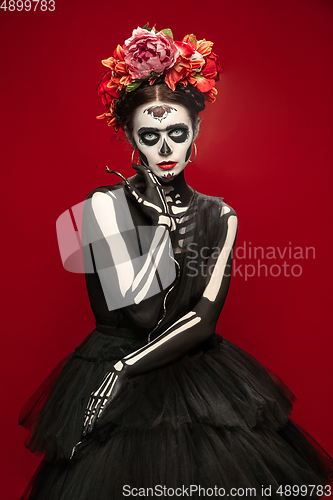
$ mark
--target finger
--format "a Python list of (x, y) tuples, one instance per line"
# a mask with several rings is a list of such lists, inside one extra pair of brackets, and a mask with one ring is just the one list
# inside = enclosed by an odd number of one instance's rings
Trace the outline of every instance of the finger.
[(143, 165), (135, 165), (135, 169), (138, 173), (144, 177), (146, 184), (147, 187), (152, 187), (160, 184), (159, 180), (157, 178), (153, 172), (147, 167)]
[(84, 429), (86, 428), (90, 419), (92, 411), (93, 402), (94, 402), (93, 398), (90, 398), (85, 412), (84, 421)]
[(87, 411), (85, 415), (85, 418), (83, 428), (83, 435), (84, 435), (91, 431), (92, 427), (92, 423), (95, 415), (96, 413), (94, 409), (90, 409), (92, 410)]
[(149, 207), (153, 209), (158, 213), (162, 213), (164, 208), (165, 211), (165, 205), (162, 205), (163, 209), (157, 205), (151, 202), (136, 188), (132, 186), (128, 186), (127, 189), (130, 194), (134, 197), (137, 202), (147, 207)]
[(95, 423), (97, 419), (97, 414), (99, 410), (100, 400), (88, 413), (85, 421), (83, 434), (86, 435), (86, 434), (91, 432)]
[(99, 397), (99, 396), (94, 395), (97, 393), (92, 393), (91, 397), (90, 398), (85, 412), (83, 428), (83, 434), (85, 435), (86, 433), (91, 431), (96, 414), (102, 401)]
[(164, 213), (168, 213), (168, 208), (165, 196), (163, 189), (159, 186), (156, 186), (156, 189), (160, 199), (161, 203), (161, 205), (163, 208)]
[(119, 376), (113, 373), (112, 372), (112, 377), (109, 384), (107, 390), (106, 388), (105, 397), (106, 401), (109, 397), (110, 398), (112, 391), (117, 381), (118, 377)]
[(110, 372), (106, 374), (102, 382), (102, 383), (98, 389), (94, 394), (94, 396), (99, 398), (103, 398), (108, 389), (112, 383), (114, 377), (114, 373), (112, 372)]
[(99, 388), (92, 394), (87, 406), (86, 412), (86, 416), (84, 425), (90, 427), (94, 422), (101, 414), (111, 394), (114, 386), (118, 378), (118, 375), (116, 375), (112, 372), (108, 372), (105, 376)]

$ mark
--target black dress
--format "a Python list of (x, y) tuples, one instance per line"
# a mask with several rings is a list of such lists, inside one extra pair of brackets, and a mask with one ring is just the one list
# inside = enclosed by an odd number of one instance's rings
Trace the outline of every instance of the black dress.
[[(191, 497), (196, 498), (219, 498), (223, 496), (285, 499), (293, 496), (316, 498), (328, 493), (333, 466), (332, 460), (312, 438), (289, 418), (294, 396), (278, 377), (237, 346), (214, 333), (180, 359), (165, 366), (131, 378), (123, 391), (104, 412), (91, 433), (82, 438), (82, 428), (86, 406), (91, 392), (98, 387), (104, 376), (118, 360), (147, 344), (147, 337), (152, 328), (137, 327), (134, 317), (126, 314), (126, 308), (109, 311), (96, 273), (88, 273), (86, 277), (87, 288), (97, 326), (75, 350), (60, 363), (23, 409), (20, 416), (20, 423), (32, 431), (26, 444), (34, 452), (46, 454), (23, 498), (49, 500), (118, 500), (130, 495), (145, 498)], [(220, 199), (207, 196), (194, 191), (190, 205), (171, 237), (181, 272), (168, 298), (166, 316), (154, 332), (154, 338), (194, 307), (202, 295), (207, 282), (205, 267), (224, 229), (220, 216), (222, 207), (227, 205)], [(189, 250), (191, 242), (207, 249), (191, 260)], [(128, 200), (135, 225), (143, 224), (133, 204)], [(116, 188), (109, 186), (98, 189), (105, 192)]]

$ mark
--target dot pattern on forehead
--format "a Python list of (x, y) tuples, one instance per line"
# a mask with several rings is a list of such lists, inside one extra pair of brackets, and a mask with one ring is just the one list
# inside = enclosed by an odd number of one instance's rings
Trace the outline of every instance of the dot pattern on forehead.
[(173, 107), (166, 105), (154, 105), (156, 106), (151, 106), (145, 109), (144, 112), (151, 116), (155, 119), (159, 120), (160, 122), (167, 117), (170, 112), (171, 114), (171, 111), (177, 111), (177, 109)]

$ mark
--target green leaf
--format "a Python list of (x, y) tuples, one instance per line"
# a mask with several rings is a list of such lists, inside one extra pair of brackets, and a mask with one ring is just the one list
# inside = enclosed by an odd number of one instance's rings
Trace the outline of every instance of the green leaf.
[(151, 71), (151, 76), (153, 77), (157, 77), (161, 74), (159, 73), (157, 73), (153, 71)]
[(142, 84), (143, 80), (144, 79), (139, 79), (134, 82), (129, 84), (126, 88), (126, 92), (131, 92), (135, 90)]
[(172, 29), (166, 28), (168, 29), (163, 29), (160, 31), (167, 35), (169, 35), (173, 40), (173, 34), (171, 30)]
[(148, 21), (145, 25), (145, 27), (144, 25), (142, 29), (147, 29), (149, 25), (149, 23)]

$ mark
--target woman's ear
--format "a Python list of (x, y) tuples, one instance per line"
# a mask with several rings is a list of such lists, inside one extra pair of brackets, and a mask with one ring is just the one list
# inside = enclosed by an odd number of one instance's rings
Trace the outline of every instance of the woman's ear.
[(193, 132), (193, 140), (194, 142), (197, 137), (199, 133), (200, 125), (200, 118), (198, 117), (194, 125)]

